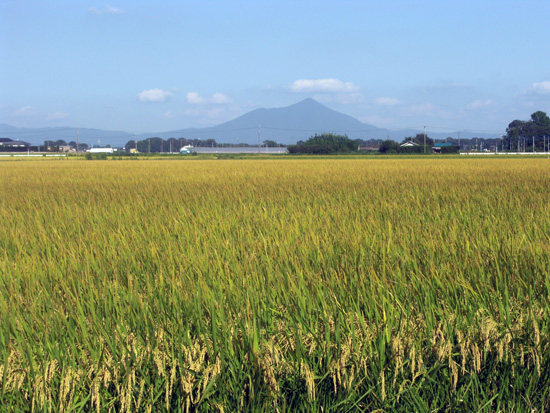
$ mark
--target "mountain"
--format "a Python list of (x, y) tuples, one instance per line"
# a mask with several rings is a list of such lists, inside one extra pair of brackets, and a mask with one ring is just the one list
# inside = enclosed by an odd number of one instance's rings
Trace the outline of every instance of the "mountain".
[[(258, 144), (258, 134), (261, 140), (273, 140), (277, 142), (287, 144), (301, 140), (305, 140), (316, 133), (333, 133), (344, 134), (353, 139), (378, 139), (385, 140), (389, 135), (392, 140), (400, 141), (407, 136), (414, 136), (423, 131), (413, 130), (392, 131), (364, 123), (350, 116), (331, 109), (310, 98), (302, 101), (287, 107), (266, 109), (262, 108), (254, 110), (232, 120), (212, 127), (204, 128), (192, 128), (160, 132), (137, 134), (136, 139), (141, 140), (157, 136), (164, 138), (213, 139), (220, 143), (237, 143)], [(24, 140), (33, 144), (41, 144), (46, 140), (55, 140), (76, 141), (77, 128), (73, 127), (44, 128), (40, 129), (15, 128), (8, 125), (0, 125), (0, 137)], [(100, 141), (101, 145), (123, 146), (130, 140), (134, 140), (134, 134), (127, 132), (80, 128), (79, 133), (80, 142), (94, 144)], [(434, 139), (458, 136), (456, 132), (435, 133), (428, 129), (428, 136)], [(466, 139), (480, 135), (466, 131), (461, 131), (461, 137)], [(483, 134), (483, 138), (499, 138), (498, 134)]]
[(79, 142), (94, 145), (99, 141), (101, 145), (123, 146), (129, 140), (134, 138), (133, 134), (122, 131), (112, 131), (86, 128), (66, 127), (30, 128), (18, 128), (4, 124), (0, 124), (0, 137), (26, 141), (34, 145), (40, 145), (49, 140), (54, 141), (59, 140), (63, 140), (67, 142), (73, 141), (77, 142), (77, 132)]
[(258, 132), (262, 141), (268, 139), (284, 143), (306, 139), (316, 133), (330, 132), (345, 134), (352, 138), (365, 138), (385, 136), (387, 130), (363, 123), (352, 117), (333, 110), (309, 98), (290, 106), (270, 109), (261, 108), (254, 110), (232, 120), (213, 127), (201, 129), (187, 129), (168, 132), (165, 135), (204, 139), (213, 138), (219, 142), (240, 143), (246, 143), (253, 144), (258, 142)]

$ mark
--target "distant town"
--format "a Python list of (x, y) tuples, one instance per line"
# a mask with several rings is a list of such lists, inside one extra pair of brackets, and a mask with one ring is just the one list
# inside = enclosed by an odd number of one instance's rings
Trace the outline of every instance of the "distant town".
[[(72, 141), (67, 142), (63, 139), (46, 141), (41, 145), (34, 145), (22, 140), (13, 140), (9, 138), (0, 138), (0, 153), (7, 154), (74, 154), (80, 153), (131, 154), (163, 154), (218, 153), (249, 153), (256, 152), (277, 154), (284, 153), (294, 154), (299, 153), (305, 154), (356, 153), (410, 154), (419, 153), (458, 153), (463, 152), (486, 153), (537, 153), (550, 151), (550, 140), (544, 136), (539, 146), (525, 138), (517, 140), (513, 145), (511, 139), (491, 139), (477, 138), (460, 140), (450, 137), (446, 139), (435, 140), (420, 133), (415, 136), (407, 137), (400, 142), (387, 139), (351, 140), (344, 135), (322, 134), (314, 136), (306, 141), (299, 141), (293, 145), (285, 145), (272, 140), (265, 140), (258, 145), (219, 143), (214, 139), (196, 139), (190, 140), (183, 138), (177, 139), (173, 138), (166, 140), (158, 137), (154, 137), (137, 141), (131, 140), (124, 146), (118, 147), (94, 145)], [(344, 138), (349, 141), (345, 150), (313, 143), (316, 137), (324, 137), (330, 139)]]

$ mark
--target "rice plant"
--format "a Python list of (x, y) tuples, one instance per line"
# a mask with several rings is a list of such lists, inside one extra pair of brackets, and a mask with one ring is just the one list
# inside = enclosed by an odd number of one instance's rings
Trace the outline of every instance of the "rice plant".
[(541, 411), (550, 409), (550, 162), (546, 159), (429, 159), (346, 159), (71, 161), (1, 162), (0, 167), (0, 376), (0, 404), (8, 411), (251, 411), (494, 410)]

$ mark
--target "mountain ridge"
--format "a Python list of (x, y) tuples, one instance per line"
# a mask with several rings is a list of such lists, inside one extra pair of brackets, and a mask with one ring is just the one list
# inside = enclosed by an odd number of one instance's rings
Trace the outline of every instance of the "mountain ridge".
[[(156, 136), (164, 138), (213, 139), (220, 143), (247, 144), (257, 144), (259, 140), (272, 140), (285, 144), (304, 140), (317, 133), (332, 133), (345, 134), (352, 139), (375, 139), (386, 140), (389, 134), (391, 139), (399, 141), (408, 136), (414, 136), (422, 131), (410, 129), (391, 130), (364, 123), (349, 115), (331, 109), (311, 98), (307, 98), (292, 105), (276, 108), (258, 108), (233, 119), (211, 127), (178, 129), (162, 132), (153, 132), (136, 134), (124, 131), (114, 131), (89, 128), (78, 128), (79, 141), (93, 145), (98, 143), (102, 145), (123, 146), (130, 140), (141, 140)], [(41, 144), (46, 140), (54, 140), (77, 141), (77, 127), (19, 128), (0, 123), (0, 137), (23, 140), (36, 145)], [(466, 131), (460, 131), (461, 136), (465, 139), (474, 137), (497, 138), (498, 134), (485, 133), (481, 135)], [(428, 136), (433, 139), (440, 139), (450, 136), (456, 136), (456, 132), (441, 133), (428, 131)]]

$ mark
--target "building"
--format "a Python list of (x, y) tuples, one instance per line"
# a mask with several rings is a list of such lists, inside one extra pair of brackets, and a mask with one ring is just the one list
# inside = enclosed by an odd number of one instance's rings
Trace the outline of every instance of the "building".
[(194, 152), (194, 149), (192, 145), (186, 145), (180, 149), (180, 154), (190, 154)]
[(87, 150), (86, 151), (86, 152), (93, 153), (103, 153), (110, 154), (114, 153), (115, 150), (112, 148), (92, 148)]
[(30, 143), (18, 140), (14, 140), (7, 138), (0, 138), (0, 152), (25, 152), (30, 150)]
[(442, 143), (434, 143), (434, 145), (432, 149), (434, 153), (451, 153), (455, 152), (458, 153), (458, 146), (451, 143), (444, 142)]

